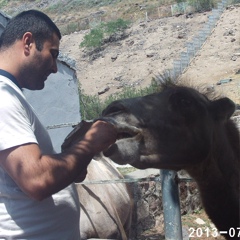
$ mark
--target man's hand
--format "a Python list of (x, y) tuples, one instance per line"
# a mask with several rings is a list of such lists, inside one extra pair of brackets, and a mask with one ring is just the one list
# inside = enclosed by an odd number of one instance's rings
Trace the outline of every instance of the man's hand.
[(85, 145), (93, 155), (102, 151), (108, 147), (116, 141), (117, 136), (117, 132), (115, 128), (112, 124), (108, 123), (107, 122), (98, 120), (99, 121), (93, 122), (88, 122), (84, 121), (80, 122), (66, 138), (63, 143), (62, 146), (62, 150), (64, 151), (70, 147), (80, 145)]
[(96, 154), (106, 149), (107, 148), (116, 141), (117, 137), (117, 132), (115, 128), (112, 124), (108, 123), (107, 122), (98, 120), (99, 121), (94, 122), (83, 138), (83, 141), (85, 141), (89, 143), (90, 147), (94, 153), (95, 154)]
[(74, 182), (77, 183), (79, 183), (85, 180), (86, 177), (88, 172), (87, 173), (87, 169), (85, 170), (83, 170), (80, 175), (76, 178)]
[(88, 122), (84, 121), (80, 122), (66, 138), (63, 144), (62, 143), (62, 148), (63, 154), (74, 155), (78, 160), (81, 167), (77, 170), (79, 173), (74, 181), (75, 182), (83, 182), (87, 174), (87, 167), (94, 155), (95, 155), (108, 148), (112, 144), (116, 141), (117, 136), (117, 132), (113, 124), (108, 123), (104, 121), (97, 120), (96, 122)]

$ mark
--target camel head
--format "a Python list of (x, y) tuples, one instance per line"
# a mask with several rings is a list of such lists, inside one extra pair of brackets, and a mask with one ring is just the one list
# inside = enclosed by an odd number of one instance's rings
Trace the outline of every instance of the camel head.
[(178, 86), (172, 83), (170, 84), (165, 84), (160, 92), (142, 97), (125, 99), (112, 102), (102, 113), (102, 119), (113, 123), (118, 131), (118, 140), (104, 152), (104, 155), (109, 157), (115, 162), (119, 164), (130, 164), (135, 167), (140, 169), (151, 168), (162, 168), (176, 170), (185, 169), (195, 165), (206, 159), (210, 153), (215, 129), (221, 127), (228, 120), (235, 110), (235, 105), (229, 98), (222, 98), (215, 100), (210, 100), (204, 95), (192, 88), (183, 86)]

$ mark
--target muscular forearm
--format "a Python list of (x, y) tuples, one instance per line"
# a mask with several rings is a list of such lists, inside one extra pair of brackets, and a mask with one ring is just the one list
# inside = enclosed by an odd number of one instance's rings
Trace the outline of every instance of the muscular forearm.
[(74, 181), (81, 171), (85, 169), (92, 158), (92, 154), (88, 152), (85, 148), (80, 146), (69, 150), (65, 153), (52, 155), (42, 155), (37, 144), (27, 144), (25, 145), (5, 150), (0, 152), (0, 166), (5, 170), (21, 189), (24, 192), (29, 196), (37, 200), (41, 200), (55, 193), (64, 188)]
[[(83, 142), (81, 142), (67, 151), (63, 153), (54, 155), (46, 155), (42, 156), (41, 160), (42, 164), (42, 169), (46, 169), (47, 174), (44, 174), (43, 170), (43, 176), (39, 175), (41, 179), (39, 179), (41, 183), (45, 183), (44, 185), (40, 185), (38, 191), (36, 191), (36, 187), (32, 194), (36, 196), (33, 198), (40, 200), (45, 198), (57, 192), (66, 187), (77, 179), (78, 176), (83, 172), (85, 172), (88, 165), (92, 159), (94, 155), (91, 150), (86, 147)], [(38, 196), (35, 195), (38, 194)]]
[[(21, 189), (24, 192), (32, 198), (37, 200), (41, 200), (48, 197), (64, 188), (73, 182), (80, 175), (82, 171), (85, 171), (93, 156), (115, 141), (116, 135), (114, 128), (109, 127), (111, 131), (106, 132), (104, 127), (106, 127), (104, 122), (104, 124), (97, 124), (90, 129), (83, 138), (83, 139), (64, 151), (63, 153), (50, 155), (42, 155), (38, 145), (33, 143), (23, 145), (0, 151), (0, 165), (11, 177)], [(96, 127), (100, 126), (102, 130), (101, 131)], [(105, 136), (109, 133), (109, 137)]]

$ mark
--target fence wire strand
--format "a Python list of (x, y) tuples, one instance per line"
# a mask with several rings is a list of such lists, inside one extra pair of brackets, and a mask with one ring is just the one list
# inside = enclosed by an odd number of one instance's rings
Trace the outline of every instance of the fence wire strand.
[[(125, 183), (129, 183), (144, 182), (148, 182), (152, 181), (161, 182), (160, 176), (156, 176), (158, 177), (154, 177), (138, 178), (124, 178), (120, 179), (104, 180), (85, 181), (79, 183), (75, 183), (75, 184), (79, 185), (83, 185), (100, 184), (110, 184)], [(193, 182), (195, 181), (191, 178), (186, 178), (178, 177), (177, 179), (178, 183), (183, 182)]]

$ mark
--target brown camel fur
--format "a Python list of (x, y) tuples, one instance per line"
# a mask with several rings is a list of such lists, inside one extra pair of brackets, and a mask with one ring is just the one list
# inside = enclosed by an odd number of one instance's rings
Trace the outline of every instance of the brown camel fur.
[[(177, 85), (170, 81), (162, 82), (160, 92), (142, 97), (119, 100), (112, 103), (103, 111), (102, 118), (113, 123), (119, 131), (119, 139), (104, 154), (109, 157), (118, 164), (129, 164), (141, 169), (150, 168), (169, 169), (176, 170), (185, 169), (196, 181), (198, 185), (205, 210), (213, 222), (220, 231), (227, 231), (228, 234), (223, 235), (228, 239), (240, 239), (237, 235), (240, 231), (239, 216), (239, 166), (240, 154), (239, 131), (230, 117), (231, 117), (235, 110), (235, 105), (229, 98), (224, 98), (210, 99), (209, 97), (190, 87)], [(236, 232), (235, 237), (229, 237), (229, 230), (230, 228), (234, 228)]]

